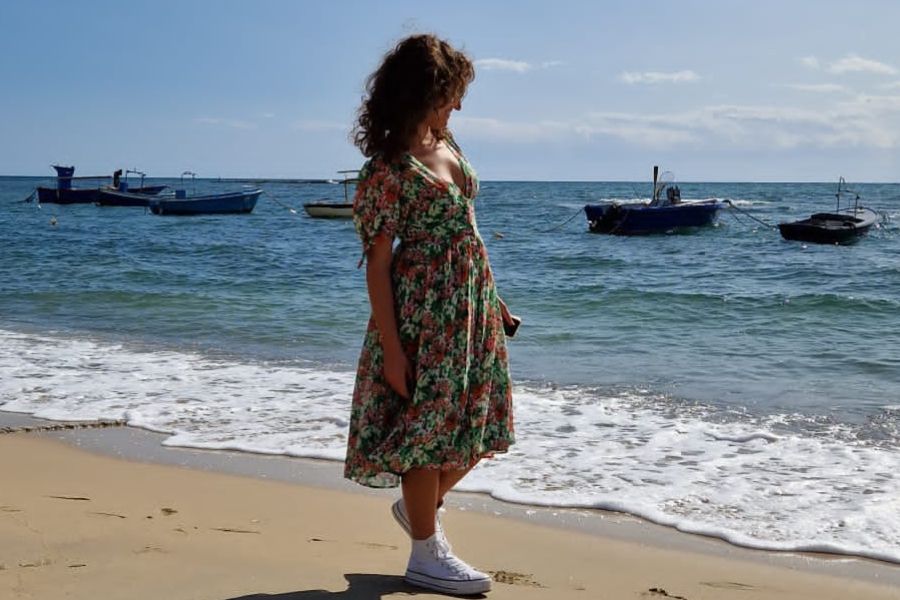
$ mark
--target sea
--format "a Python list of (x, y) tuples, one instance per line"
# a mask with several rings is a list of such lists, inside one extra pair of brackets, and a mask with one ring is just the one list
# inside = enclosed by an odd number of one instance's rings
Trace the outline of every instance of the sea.
[[(900, 184), (854, 184), (863, 204), (880, 212), (883, 219), (866, 238), (849, 247), (786, 242), (768, 225), (832, 209), (837, 183), (679, 183), (684, 200), (729, 199), (734, 207), (721, 211), (715, 226), (674, 234), (622, 238), (588, 233), (582, 207), (588, 203), (647, 198), (650, 184), (639, 182), (485, 182), (476, 203), (477, 216), (501, 295), (524, 323), (510, 345), (517, 441), (509, 453), (481, 463), (458, 487), (514, 503), (613, 510), (750, 548), (837, 553), (900, 563)], [(41, 178), (2, 177), (0, 186), (0, 409), (56, 420), (124, 420), (131, 425), (167, 434), (165, 445), (343, 460), (355, 367), (369, 313), (360, 245), (351, 221), (310, 219), (301, 211), (304, 201), (344, 199), (342, 185), (283, 181), (255, 182), (265, 190), (253, 214), (237, 216), (156, 217), (142, 209), (23, 203)], [(240, 189), (247, 181), (196, 180), (196, 193)]]

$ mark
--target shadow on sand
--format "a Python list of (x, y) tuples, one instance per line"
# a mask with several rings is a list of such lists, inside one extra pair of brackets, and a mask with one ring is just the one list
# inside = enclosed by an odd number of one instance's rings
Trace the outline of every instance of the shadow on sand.
[[(401, 576), (377, 574), (345, 574), (344, 576), (348, 583), (347, 589), (342, 591), (312, 590), (307, 590), (270, 594), (260, 593), (231, 598), (227, 600), (380, 600), (384, 597), (396, 593), (401, 593), (411, 596), (421, 594), (440, 594), (436, 592), (427, 591), (406, 584)], [(467, 598), (486, 598), (481, 593)]]

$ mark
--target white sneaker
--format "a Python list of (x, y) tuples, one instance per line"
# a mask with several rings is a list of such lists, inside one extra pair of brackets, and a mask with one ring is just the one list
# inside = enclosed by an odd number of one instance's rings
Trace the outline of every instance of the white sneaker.
[[(391, 511), (394, 518), (404, 531), (412, 538), (412, 534), (410, 522), (405, 507), (402, 497), (392, 504)], [(440, 509), (436, 511), (435, 522), (435, 535), (439, 543), (445, 547), (447, 554), (452, 551), (450, 544), (445, 534), (441, 524), (439, 511), (444, 509)]]
[(426, 540), (413, 540), (411, 553), (404, 580), (411, 585), (449, 594), (468, 595), (488, 592), (491, 588), (491, 579), (489, 575), (475, 569), (445, 549), (434, 534)]

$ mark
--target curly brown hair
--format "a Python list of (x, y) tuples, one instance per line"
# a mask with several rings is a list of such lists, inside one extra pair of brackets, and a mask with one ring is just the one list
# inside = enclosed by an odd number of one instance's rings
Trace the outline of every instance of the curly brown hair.
[[(353, 132), (354, 143), (366, 157), (379, 155), (390, 162), (407, 150), (419, 125), (427, 118), (429, 111), (462, 98), (475, 75), (474, 65), (469, 57), (446, 42), (431, 34), (419, 34), (410, 36), (400, 41), (395, 48), (386, 54), (379, 68), (368, 77), (366, 84), (367, 96), (363, 100)], [(442, 139), (446, 132), (434, 132), (438, 139)]]

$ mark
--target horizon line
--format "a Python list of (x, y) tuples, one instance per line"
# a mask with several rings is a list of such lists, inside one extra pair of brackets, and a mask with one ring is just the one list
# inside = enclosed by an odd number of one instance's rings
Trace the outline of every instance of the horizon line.
[[(195, 177), (196, 180), (232, 182), (273, 182), (324, 185), (343, 184), (342, 180), (333, 178), (279, 177), (251, 177), (229, 176), (227, 177)], [(481, 179), (480, 183), (611, 183), (634, 184), (651, 184), (650, 179), (631, 180), (623, 179), (619, 180), (587, 179)], [(671, 183), (680, 184), (709, 184), (713, 183), (728, 184), (821, 184), (836, 183), (837, 180), (749, 180), (708, 179), (710, 180), (677, 180)], [(57, 178), (52, 175), (18, 175), (0, 174), (0, 178), (11, 178), (53, 180)], [(878, 180), (850, 180), (855, 184), (900, 184), (900, 181)], [(181, 179), (181, 174), (170, 176), (147, 176), (144, 180), (159, 179)], [(97, 175), (96, 179), (110, 179), (112, 175)]]

